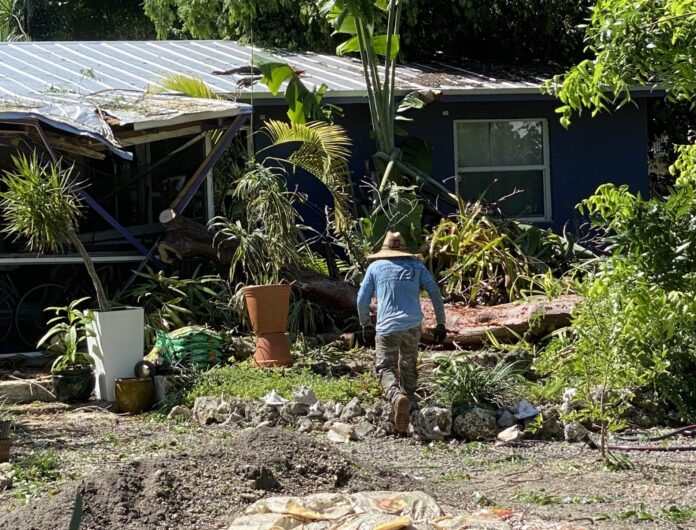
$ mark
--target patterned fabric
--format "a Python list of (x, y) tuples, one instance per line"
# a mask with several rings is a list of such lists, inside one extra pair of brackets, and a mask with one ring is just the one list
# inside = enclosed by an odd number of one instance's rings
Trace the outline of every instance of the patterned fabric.
[(376, 357), (374, 369), (374, 374), (379, 380), (389, 401), (393, 403), (400, 394), (404, 394), (413, 402), (417, 384), (418, 374), (417, 365), (418, 351), (421, 333), (421, 328), (418, 326), (407, 330), (376, 336)]
[(154, 363), (169, 366), (183, 362), (195, 365), (201, 369), (205, 369), (222, 361), (222, 340), (220, 334), (201, 326), (187, 326), (168, 333), (161, 331), (157, 331), (155, 345), (145, 359)]

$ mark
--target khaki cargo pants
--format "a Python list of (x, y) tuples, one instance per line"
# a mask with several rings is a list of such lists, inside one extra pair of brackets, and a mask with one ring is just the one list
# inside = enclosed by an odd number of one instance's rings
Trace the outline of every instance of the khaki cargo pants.
[(379, 380), (389, 401), (393, 403), (400, 394), (406, 395), (413, 403), (417, 386), (418, 373), (417, 366), (421, 327), (419, 326), (407, 330), (376, 336), (376, 355), (374, 373)]

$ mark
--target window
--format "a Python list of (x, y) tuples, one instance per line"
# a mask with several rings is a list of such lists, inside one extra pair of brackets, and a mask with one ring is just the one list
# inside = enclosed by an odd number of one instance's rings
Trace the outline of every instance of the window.
[(455, 121), (455, 160), (457, 171), (457, 191), (464, 199), (473, 201), (481, 198), (487, 202), (496, 202), (504, 198), (497, 206), (505, 215), (528, 219), (550, 219), (550, 189), (547, 122), (541, 119), (518, 119), (514, 120), (479, 120)]

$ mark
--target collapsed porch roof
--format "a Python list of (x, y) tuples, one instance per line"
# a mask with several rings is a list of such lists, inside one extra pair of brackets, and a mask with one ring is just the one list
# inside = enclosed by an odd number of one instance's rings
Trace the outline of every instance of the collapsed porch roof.
[(134, 155), (124, 149), (119, 139), (119, 131), (143, 131), (165, 127), (175, 127), (203, 121), (220, 120), (252, 113), (251, 105), (219, 99), (207, 99), (119, 90), (106, 90), (87, 95), (73, 93), (49, 94), (30, 96), (17, 96), (9, 100), (0, 101), (0, 122), (17, 122), (38, 121), (74, 136), (95, 141), (108, 147), (113, 153), (130, 161)]

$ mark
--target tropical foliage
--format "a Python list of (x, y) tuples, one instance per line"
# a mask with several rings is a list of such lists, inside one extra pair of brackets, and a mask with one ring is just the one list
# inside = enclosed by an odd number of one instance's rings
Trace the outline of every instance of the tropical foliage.
[(298, 217), (293, 205), (298, 196), (287, 190), (282, 168), (277, 167), (273, 169), (257, 164), (244, 174), (236, 183), (234, 195), (245, 207), (243, 218), (233, 219), (218, 217), (211, 220), (210, 227), (215, 230), (214, 244), (218, 245), (223, 241), (232, 241), (236, 246), (230, 269), (230, 275), (240, 273), (246, 284), (266, 284), (279, 282), (282, 267), (300, 264), (299, 248), (301, 236), (296, 224)]
[(659, 86), (665, 90), (668, 98), (676, 100), (692, 101), (696, 88), (696, 0), (598, 0), (593, 8), (585, 36), (586, 46), (592, 57), (582, 61), (565, 74), (553, 78), (547, 85), (547, 89), (558, 97), (563, 104), (558, 110), (565, 125), (569, 124), (572, 113), (587, 109), (594, 113), (617, 108), (631, 101), (630, 88), (637, 86), (652, 87)]
[(290, 123), (270, 120), (265, 123), (263, 130), (268, 136), (274, 146), (289, 144), (301, 144), (286, 158), (289, 163), (306, 171), (320, 180), (330, 192), (334, 201), (334, 215), (337, 230), (342, 231), (346, 229), (351, 211), (351, 185), (348, 164), (351, 142), (345, 130), (340, 126), (324, 122)]
[(73, 166), (63, 169), (59, 163), (42, 163), (34, 151), (31, 155), (20, 154), (12, 157), (14, 169), (4, 171), (2, 181), (6, 189), (0, 193), (0, 209), (5, 222), (4, 233), (25, 243), (30, 252), (49, 253), (62, 252), (68, 244), (72, 244), (82, 257), (95, 289), (99, 306), (102, 311), (107, 311), (111, 308), (90, 257), (78, 236), (78, 221), (81, 216), (82, 203), (76, 192), (76, 187), (80, 185), (73, 180)]
[(458, 413), (468, 407), (479, 405), (495, 405), (500, 406), (511, 405), (514, 399), (518, 398), (520, 394), (520, 377), (516, 372), (515, 365), (500, 362), (492, 368), (486, 368), (478, 365), (471, 361), (465, 353), (453, 356), (439, 356), (434, 359), (434, 366), (431, 373), (427, 377), (425, 386), (434, 399), (451, 404)]
[(177, 92), (185, 95), (189, 97), (213, 99), (218, 99), (219, 97), (206, 83), (199, 78), (180, 74), (174, 74), (164, 77), (159, 80), (156, 85), (150, 85), (147, 92), (154, 93), (161, 93), (167, 91)]
[(25, 39), (26, 35), (22, 24), (21, 11), (22, 4), (21, 0), (0, 0), (0, 41), (12, 41)]
[[(553, 292), (559, 285), (557, 279), (583, 261), (595, 258), (591, 252), (577, 244), (571, 235), (560, 236), (538, 227), (495, 216), (487, 207), (480, 203), (464, 203), (460, 201), (460, 208), (458, 213), (440, 221), (427, 236), (427, 261), (435, 276), (439, 278), (446, 293), (456, 300), (463, 300), (475, 304), (492, 305), (514, 301), (536, 291)], [(543, 284), (551, 284), (549, 289)]]
[(690, 375), (696, 368), (696, 284), (695, 280), (696, 256), (693, 252), (693, 220), (696, 216), (696, 147), (681, 147), (681, 157), (673, 169), (677, 183), (667, 196), (648, 199), (633, 194), (624, 186), (604, 185), (580, 205), (581, 210), (587, 213), (594, 227), (603, 231), (612, 253), (593, 278), (589, 278), (581, 290), (586, 299), (574, 313), (571, 329), (543, 351), (536, 368), (549, 377), (549, 384), (560, 383), (578, 388), (578, 401), (584, 404), (574, 415), (593, 422), (601, 429), (603, 445), (608, 432), (624, 427), (623, 414), (638, 396), (666, 406), (666, 410), (675, 412), (681, 420), (693, 421), (696, 416), (696, 388)]
[(147, 346), (153, 346), (157, 331), (169, 332), (190, 325), (208, 325), (218, 328), (235, 326), (237, 322), (231, 318), (227, 309), (231, 295), (225, 282), (217, 275), (202, 275), (198, 266), (188, 277), (183, 277), (177, 271), (167, 274), (163, 271), (155, 271), (148, 268), (145, 272), (137, 272), (138, 278), (126, 295), (132, 302), (144, 308), (146, 316), (145, 336)]
[(92, 365), (92, 360), (88, 354), (80, 349), (86, 340), (88, 332), (88, 325), (92, 319), (80, 306), (90, 298), (82, 298), (71, 302), (67, 307), (49, 307), (44, 311), (52, 312), (56, 315), (48, 321), (50, 328), (38, 342), (36, 347), (46, 347), (49, 352), (58, 354), (53, 362), (51, 370), (58, 371)]

